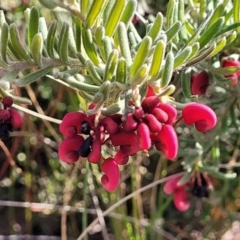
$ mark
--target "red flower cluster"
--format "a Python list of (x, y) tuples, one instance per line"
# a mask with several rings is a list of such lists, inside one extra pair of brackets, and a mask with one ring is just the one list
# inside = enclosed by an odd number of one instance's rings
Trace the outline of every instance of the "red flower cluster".
[(198, 173), (195, 175), (193, 175), (187, 183), (180, 185), (178, 184), (180, 179), (182, 178), (182, 176), (174, 177), (171, 178), (167, 181), (166, 182), (164, 186), (164, 192), (169, 195), (173, 195), (173, 202), (176, 208), (180, 211), (185, 211), (190, 208), (190, 203), (189, 199), (190, 193), (195, 196), (201, 198), (205, 197), (208, 198), (209, 196), (209, 189), (212, 189), (212, 185), (210, 180), (208, 176), (206, 174)]
[(205, 94), (208, 86), (209, 86), (209, 80), (207, 72), (203, 71), (198, 74), (192, 75), (191, 80), (191, 91), (193, 95), (196, 95), (201, 96)]
[[(226, 59), (222, 61), (222, 65), (224, 68), (231, 67), (240, 67), (240, 61), (232, 60), (226, 60)], [(235, 73), (227, 75), (226, 77), (234, 79), (233, 80), (230, 84), (229, 82), (229, 86), (235, 86), (238, 82), (238, 78), (240, 75), (240, 70)]]
[[(126, 114), (123, 120), (123, 115), (119, 114), (115, 114), (107, 117), (103, 117), (99, 119), (97, 126), (94, 126), (95, 119), (95, 115), (88, 116), (80, 112), (72, 112), (65, 115), (60, 126), (60, 132), (66, 137), (59, 146), (59, 156), (62, 161), (69, 163), (74, 163), (81, 157), (87, 158), (90, 163), (99, 163), (101, 159), (105, 160), (101, 164), (101, 169), (105, 174), (101, 180), (103, 187), (109, 191), (113, 191), (117, 188), (120, 178), (119, 165), (123, 165), (128, 162), (129, 156), (133, 156), (140, 151), (147, 152), (150, 147), (154, 145), (156, 149), (162, 152), (166, 158), (172, 160), (177, 157), (178, 149), (178, 140), (176, 132), (173, 125), (176, 119), (177, 111), (172, 105), (160, 102), (158, 97), (149, 91), (146, 98), (142, 102), (140, 108), (135, 108), (133, 112)], [(216, 122), (216, 117), (214, 112), (208, 107), (202, 104), (195, 103), (191, 103), (184, 108), (182, 112), (182, 117), (186, 124), (190, 125), (194, 123), (197, 130), (203, 132), (208, 130), (215, 126)], [(101, 152), (102, 146), (106, 144), (117, 152), (107, 159), (103, 158)], [(192, 114), (196, 112), (199, 114)]]
[(20, 128), (22, 126), (23, 120), (20, 114), (16, 110), (9, 108), (12, 106), (13, 102), (12, 98), (10, 97), (3, 97), (0, 102), (1, 106), (0, 111), (0, 139), (3, 140), (9, 138), (10, 134), (10, 132), (14, 129)]

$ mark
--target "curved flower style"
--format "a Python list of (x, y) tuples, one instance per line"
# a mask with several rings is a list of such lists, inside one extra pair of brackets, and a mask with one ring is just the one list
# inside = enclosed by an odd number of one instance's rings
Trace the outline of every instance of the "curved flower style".
[[(240, 61), (232, 60), (226, 60), (226, 59), (222, 61), (222, 65), (224, 68), (229, 67), (240, 67)], [(225, 76), (233, 79), (233, 81), (229, 83), (229, 86), (235, 86), (238, 82), (238, 78), (240, 75), (240, 70), (235, 73), (230, 74)]]
[(191, 91), (193, 95), (196, 95), (201, 96), (205, 94), (208, 86), (209, 86), (209, 80), (207, 72), (203, 71), (198, 74), (192, 76), (191, 79)]
[(205, 132), (211, 129), (215, 126), (217, 122), (217, 118), (215, 113), (212, 109), (207, 106), (203, 104), (197, 103), (191, 103), (189, 104), (183, 108), (182, 112), (182, 116), (184, 121), (187, 125), (190, 125), (195, 124), (195, 128), (199, 131), (201, 132)]

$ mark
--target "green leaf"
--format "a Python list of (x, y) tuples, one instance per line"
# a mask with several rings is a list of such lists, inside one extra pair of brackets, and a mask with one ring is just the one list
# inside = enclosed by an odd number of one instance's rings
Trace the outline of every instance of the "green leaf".
[(204, 47), (205, 45), (211, 41), (222, 27), (224, 23), (224, 17), (221, 17), (202, 34), (198, 41), (200, 44), (200, 48)]
[(236, 23), (234, 23), (230, 25), (226, 26), (224, 26), (220, 29), (216, 35), (216, 37), (220, 36), (230, 31), (235, 30), (240, 27), (240, 22)]
[(46, 49), (47, 47), (47, 52), (50, 57), (50, 58), (54, 58), (55, 57), (54, 50), (55, 52), (54, 47), (55, 36), (57, 28), (57, 21), (54, 19), (51, 23), (49, 27), (47, 38)]
[(163, 60), (165, 54), (165, 50), (166, 46), (164, 42), (160, 40), (156, 45), (156, 46), (154, 50), (153, 56), (150, 69), (149, 72), (149, 76), (151, 77), (151, 81), (156, 80), (156, 79), (160, 72)]
[(111, 88), (111, 84), (112, 85), (110, 81), (106, 80), (108, 81), (106, 81), (103, 83), (102, 84), (100, 87), (99, 92), (103, 94), (103, 101), (105, 101), (109, 100), (109, 96)]
[(128, 40), (127, 33), (126, 25), (122, 22), (120, 22), (118, 26), (118, 36), (120, 48), (122, 56), (124, 57), (126, 61), (127, 67), (130, 67), (132, 63), (132, 60), (131, 53)]
[(53, 67), (44, 67), (46, 68), (42, 68), (21, 78), (16, 79), (14, 82), (17, 86), (21, 87), (26, 86), (26, 85), (36, 81), (37, 80), (42, 77), (46, 75), (52, 68)]
[[(233, 18), (235, 23), (240, 23), (240, 4), (239, 0), (233, 0)], [(238, 27), (238, 33), (240, 29)]]
[(143, 64), (139, 69), (135, 75), (130, 78), (129, 83), (129, 84), (133, 86), (144, 83), (144, 80), (145, 82), (148, 76), (148, 68), (147, 64)]
[(121, 18), (125, 4), (125, 0), (118, 0), (113, 6), (108, 17), (105, 27), (106, 32), (106, 36), (107, 36), (111, 37), (114, 33), (117, 26)]
[(24, 59), (25, 61), (30, 62), (32, 61), (30, 56), (23, 45), (21, 44), (18, 31), (15, 23), (12, 23), (10, 26), (10, 37), (13, 48), (17, 51), (18, 55)]
[(39, 12), (37, 7), (33, 6), (30, 11), (29, 21), (28, 26), (28, 43), (31, 49), (33, 39), (36, 34), (38, 33), (39, 29)]
[(185, 71), (182, 71), (180, 76), (181, 78), (181, 82), (182, 92), (185, 98), (189, 98), (190, 99), (192, 95), (191, 88), (191, 69), (189, 69)]
[(39, 31), (42, 35), (43, 39), (44, 42), (47, 38), (48, 32), (46, 21), (44, 17), (40, 17), (39, 20)]
[(176, 3), (175, 0), (169, 0), (167, 7), (166, 17), (166, 21), (167, 29), (169, 29), (174, 23), (174, 13), (175, 15), (174, 11)]
[(106, 38), (105, 36), (102, 42), (103, 48), (103, 57), (105, 61), (106, 62), (110, 55), (113, 49), (112, 44), (112, 40), (111, 38), (106, 36)]
[(95, 34), (95, 39), (96, 43), (100, 46), (102, 46), (102, 42), (105, 36), (105, 28), (102, 26), (100, 26), (96, 29)]
[(51, 0), (39, 0), (40, 3), (45, 7), (49, 9), (53, 9), (57, 7), (58, 5)]
[(225, 15), (224, 12), (225, 8), (223, 4), (221, 2), (216, 8), (214, 11), (214, 12), (210, 20), (209, 21), (208, 26), (210, 26), (214, 24), (219, 18)]
[(124, 23), (125, 23), (126, 26), (128, 26), (132, 19), (135, 13), (137, 6), (137, 1), (135, 0), (128, 0), (124, 9), (123, 12), (122, 16), (120, 21)]
[(5, 23), (3, 23), (1, 27), (1, 36), (0, 40), (1, 38), (0, 47), (0, 51), (2, 59), (7, 63), (7, 49), (9, 37), (9, 28), (7, 24)]
[(104, 77), (104, 81), (109, 80), (111, 81), (116, 69), (119, 53), (116, 49), (114, 49), (108, 58), (106, 64)]
[(132, 77), (135, 76), (135, 75), (139, 69), (144, 63), (147, 57), (150, 50), (152, 44), (152, 40), (151, 37), (147, 36), (143, 39), (143, 40), (136, 54), (130, 69), (130, 74)]
[(215, 167), (207, 166), (203, 166), (199, 169), (203, 172), (209, 173), (212, 177), (214, 177), (218, 179), (225, 180), (229, 180), (234, 179), (238, 176), (237, 175), (235, 172), (231, 173), (225, 173), (219, 172), (219, 170)]
[(85, 63), (86, 69), (87, 70), (89, 74), (92, 78), (95, 84), (100, 85), (101, 85), (103, 81), (102, 80), (98, 73), (97, 72), (93, 63), (89, 60), (88, 59)]
[(192, 48), (191, 46), (187, 46), (186, 48), (181, 51), (181, 52), (177, 54), (174, 60), (174, 69), (178, 68), (179, 66), (184, 65), (184, 64), (191, 54), (192, 52)]
[(112, 1), (107, 1), (107, 3), (103, 11), (102, 18), (103, 22), (103, 26), (105, 26), (107, 24), (107, 20), (110, 14), (111, 10), (115, 4), (116, 4), (117, 0), (110, 0)]
[(118, 103), (116, 103), (114, 104), (102, 109), (101, 112), (102, 115), (104, 116), (108, 116), (118, 113), (121, 109), (121, 108)]
[(95, 85), (88, 84), (83, 82), (81, 82), (77, 80), (72, 76), (68, 78), (67, 78), (66, 82), (73, 87), (85, 92), (90, 93), (94, 93), (99, 92), (100, 87)]
[(40, 66), (42, 66), (42, 56), (43, 44), (43, 40), (42, 35), (41, 33), (37, 33), (34, 37), (32, 41), (31, 50), (33, 59), (35, 62), (36, 63)]
[(217, 43), (216, 47), (211, 53), (209, 56), (209, 58), (212, 57), (221, 51), (225, 46), (227, 41), (225, 37), (222, 39), (222, 40)]
[(173, 52), (169, 52), (166, 57), (165, 64), (163, 68), (163, 72), (161, 80), (160, 87), (163, 88), (168, 86), (171, 80), (173, 72), (174, 62), (174, 56)]
[(97, 0), (99, 1), (94, 1), (90, 8), (90, 9), (87, 15), (86, 22), (86, 26), (87, 28), (91, 28), (102, 11), (105, 4), (105, 0)]
[(126, 83), (127, 77), (127, 69), (126, 60), (124, 58), (120, 58), (118, 61), (117, 65), (116, 74), (116, 81), (123, 84)]
[(15, 69), (13, 70), (7, 74), (2, 77), (1, 80), (1, 81), (5, 81), (10, 83), (14, 81), (12, 80), (15, 80), (20, 70), (19, 69)]
[(232, 67), (220, 68), (222, 67), (216, 68), (212, 67), (207, 64), (201, 64), (200, 66), (204, 69), (205, 69), (214, 74), (220, 75), (224, 76), (222, 75), (228, 75), (238, 72), (240, 69), (240, 67)]
[(189, 182), (190, 178), (191, 178), (192, 172), (185, 172), (183, 176), (181, 178), (177, 183), (177, 186), (182, 186), (187, 183)]
[(163, 15), (159, 12), (156, 17), (151, 28), (150, 29), (147, 34), (149, 36), (152, 38), (152, 41), (156, 41), (155, 40), (159, 35), (161, 31), (163, 23)]
[(190, 55), (187, 59), (187, 61), (191, 60), (194, 56), (195, 57), (198, 52), (200, 48), (200, 44), (197, 42), (193, 44), (192, 47), (192, 51)]
[(101, 59), (99, 58), (96, 50), (94, 45), (93, 38), (92, 34), (90, 29), (84, 28), (83, 27), (82, 33), (82, 37), (83, 45), (88, 56), (95, 65), (99, 65), (101, 63)]
[(69, 36), (69, 25), (67, 23), (63, 23), (61, 30), (60, 35), (58, 46), (58, 54), (60, 58), (63, 63), (68, 64), (68, 52)]
[(168, 29), (166, 33), (167, 37), (167, 42), (171, 41), (180, 30), (182, 25), (180, 21), (177, 21), (176, 23), (172, 25), (172, 27)]

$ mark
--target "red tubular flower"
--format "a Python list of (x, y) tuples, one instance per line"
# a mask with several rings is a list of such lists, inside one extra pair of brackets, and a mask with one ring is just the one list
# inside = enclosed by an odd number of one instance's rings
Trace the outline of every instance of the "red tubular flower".
[(157, 120), (161, 123), (166, 123), (168, 119), (168, 114), (163, 110), (159, 108), (155, 107), (151, 112), (151, 114), (155, 116)]
[(22, 117), (19, 112), (13, 109), (9, 109), (10, 117), (10, 122), (12, 126), (12, 127), (16, 129), (21, 127), (23, 123), (23, 121)]
[[(182, 177), (183, 176), (180, 176), (176, 177), (172, 177), (167, 180), (164, 186), (163, 191), (167, 194), (169, 195), (174, 193), (179, 187), (177, 184)], [(184, 185), (183, 187), (185, 187)]]
[(123, 154), (121, 150), (117, 151), (117, 152), (114, 157), (114, 159), (118, 165), (123, 165), (127, 164), (128, 160), (129, 160), (129, 156), (124, 154)]
[(127, 132), (135, 131), (137, 129), (138, 123), (135, 119), (133, 114), (132, 113), (128, 113), (126, 116), (126, 118), (122, 123), (123, 129)]
[(167, 121), (164, 123), (168, 124), (172, 124), (175, 120), (177, 115), (177, 111), (176, 108), (169, 104), (165, 103), (160, 103), (157, 105), (157, 109), (158, 108), (162, 110), (167, 113), (168, 117)]
[(92, 163), (98, 163), (100, 161), (101, 157), (101, 141), (99, 139), (95, 139), (97, 140), (94, 140), (91, 147), (92, 149), (91, 153), (88, 156), (88, 161)]
[(205, 94), (208, 86), (209, 86), (209, 80), (207, 72), (203, 71), (198, 74), (192, 76), (191, 79), (191, 91), (193, 95), (197, 95), (201, 96)]
[(114, 159), (115, 158), (109, 158), (105, 160), (101, 166), (101, 169), (105, 174), (102, 176), (101, 181), (102, 184), (105, 189), (110, 192), (115, 191), (118, 186), (120, 178), (120, 173), (119, 168), (117, 164)]
[(72, 163), (76, 162), (79, 158), (79, 152), (78, 154), (79, 147), (83, 144), (84, 140), (84, 138), (83, 137), (79, 135), (75, 135), (75, 136), (70, 137), (63, 140), (60, 145), (58, 150), (59, 158), (63, 161), (68, 163)]
[(184, 107), (182, 111), (182, 116), (186, 124), (189, 125), (195, 124), (195, 128), (199, 131), (201, 132), (205, 132), (211, 129), (215, 126), (217, 122), (217, 118), (216, 115), (212, 109), (207, 106), (203, 104), (197, 103), (191, 103)]
[(161, 130), (158, 134), (158, 142), (155, 143), (155, 145), (156, 149), (162, 152), (165, 156), (167, 158), (172, 161), (175, 157), (176, 158), (178, 151), (178, 139), (175, 130), (172, 126), (173, 125), (167, 125), (167, 124), (163, 126)]
[(77, 134), (81, 133), (81, 123), (88, 120), (86, 114), (79, 112), (69, 112), (71, 113), (67, 113), (64, 117), (61, 124), (60, 125), (60, 132), (66, 137), (71, 137)]
[(140, 141), (140, 149), (143, 150), (148, 150), (151, 146), (150, 129), (149, 131), (148, 125), (144, 123), (140, 123), (138, 126), (137, 130), (137, 134), (140, 140), (139, 143)]
[(151, 96), (146, 98), (142, 101), (142, 105), (141, 103), (143, 110), (146, 112), (144, 113), (148, 113), (152, 111), (159, 103), (160, 102), (158, 97), (156, 96)]
[[(240, 67), (240, 61), (232, 60), (226, 60), (226, 59), (222, 61), (222, 65), (224, 68), (231, 67)], [(233, 86), (237, 84), (238, 82), (238, 76), (240, 76), (240, 70), (235, 73), (231, 73), (233, 74), (226, 75), (226, 77), (231, 78), (234, 80), (228, 84), (230, 85), (228, 86)]]
[(147, 114), (144, 118), (144, 123), (145, 121), (148, 126), (151, 133), (156, 133), (160, 131), (162, 127), (162, 124), (157, 120), (155, 116), (151, 114)]
[(187, 211), (185, 210), (189, 209), (190, 205), (189, 197), (188, 193), (184, 190), (177, 190), (174, 195), (173, 200), (175, 207), (180, 211)]
[(114, 134), (118, 131), (119, 127), (117, 123), (110, 117), (104, 117), (101, 121), (102, 124), (105, 128), (109, 134)]

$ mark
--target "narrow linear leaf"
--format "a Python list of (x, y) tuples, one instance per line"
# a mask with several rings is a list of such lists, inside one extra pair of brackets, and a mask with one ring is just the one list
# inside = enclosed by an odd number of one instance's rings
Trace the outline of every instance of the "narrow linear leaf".
[(102, 17), (103, 19), (103, 25), (104, 27), (107, 23), (107, 21), (109, 17), (111, 10), (115, 4), (116, 4), (117, 0), (110, 0), (112, 1), (108, 1), (103, 11)]
[(143, 39), (143, 40), (135, 56), (130, 70), (130, 74), (131, 76), (135, 76), (135, 75), (139, 69), (144, 63), (147, 57), (150, 50), (152, 44), (152, 40), (151, 37), (147, 36)]
[(119, 53), (118, 52), (116, 49), (115, 49), (114, 49), (108, 58), (105, 69), (104, 77), (104, 81), (109, 80), (111, 81), (116, 69)]
[(26, 86), (26, 85), (36, 81), (37, 80), (42, 77), (46, 75), (52, 68), (53, 67), (44, 67), (46, 68), (42, 68), (21, 78), (16, 79), (14, 82), (17, 86), (22, 87)]
[(124, 58), (120, 58), (118, 61), (117, 65), (116, 74), (116, 81), (123, 84), (126, 83), (127, 77), (127, 69), (126, 60)]
[(227, 48), (231, 47), (232, 43), (233, 43), (237, 36), (237, 32), (235, 30), (231, 35), (227, 37), (226, 42), (226, 44), (223, 50), (227, 49)]
[(63, 63), (68, 64), (68, 53), (69, 37), (69, 25), (67, 23), (63, 23), (62, 28), (60, 34), (60, 36), (58, 46), (58, 53), (60, 58)]
[(20, 41), (19, 35), (16, 24), (14, 23), (13, 22), (10, 26), (10, 36), (11, 42), (13, 47), (17, 52), (25, 61), (30, 62), (32, 61), (30, 56), (26, 50), (23, 46)]
[(39, 29), (39, 13), (38, 8), (36, 8), (35, 6), (31, 8), (30, 13), (28, 27), (28, 43), (31, 49), (33, 39), (36, 34), (38, 33)]
[(7, 49), (9, 37), (9, 28), (7, 24), (5, 23), (3, 23), (1, 27), (1, 36), (0, 40), (1, 38), (0, 47), (0, 51), (2, 59), (7, 63)]
[(102, 26), (100, 26), (96, 29), (95, 34), (95, 39), (96, 43), (100, 46), (102, 46), (102, 42), (105, 36), (105, 28)]
[(92, 78), (95, 84), (100, 85), (101, 85), (103, 81), (102, 80), (98, 73), (97, 72), (95, 68), (93, 63), (91, 61), (87, 60), (85, 63), (86, 68), (88, 72)]
[(155, 40), (159, 35), (161, 31), (163, 23), (163, 15), (159, 12), (156, 17), (151, 28), (148, 33), (149, 34), (147, 35), (151, 37), (154, 42)]
[(176, 23), (172, 25), (172, 27), (168, 29), (166, 33), (167, 37), (167, 42), (171, 41), (175, 36), (178, 32), (179, 31), (180, 31), (182, 25), (180, 21), (177, 21)]
[(171, 80), (173, 72), (174, 64), (174, 54), (171, 52), (169, 52), (166, 57), (165, 64), (163, 70), (160, 86), (162, 87), (160, 88), (164, 88), (168, 86)]
[(165, 54), (165, 50), (166, 46), (164, 42), (160, 40), (156, 45), (153, 56), (150, 69), (149, 71), (149, 75), (151, 78), (151, 80), (156, 80), (156, 79), (160, 72), (163, 60)]
[(32, 47), (31, 49), (32, 55), (34, 62), (38, 64), (40, 66), (42, 66), (42, 56), (43, 44), (43, 40), (42, 35), (41, 33), (37, 33), (33, 39), (32, 43)]
[(211, 53), (208, 58), (212, 57), (221, 51), (225, 46), (227, 41), (225, 37), (221, 40), (221, 41), (217, 43), (216, 47)]
[(103, 101), (105, 101), (109, 99), (110, 89), (111, 91), (111, 85), (112, 85), (110, 81), (106, 80), (108, 81), (106, 81), (103, 83), (102, 84), (100, 87), (99, 92), (103, 94)]
[(116, 104), (114, 104), (105, 108), (104, 107), (101, 111), (101, 114), (104, 116), (108, 116), (118, 113), (121, 109), (121, 108), (117, 102)]
[(230, 31), (235, 30), (240, 27), (240, 22), (236, 23), (234, 23), (230, 25), (226, 26), (224, 26), (220, 29), (216, 35), (216, 37), (220, 36)]
[(86, 91), (88, 93), (94, 93), (99, 92), (100, 87), (95, 85), (88, 84), (83, 82), (81, 82), (77, 80), (72, 76), (68, 78), (67, 78), (66, 82), (73, 87), (74, 87), (82, 91)]
[(168, 29), (173, 25), (174, 21), (174, 12), (175, 4), (176, 4), (175, 0), (169, 0), (167, 7), (166, 19), (167, 29)]
[(192, 51), (192, 47), (190, 46), (188, 46), (179, 53), (177, 55), (175, 58), (174, 63), (174, 69), (175, 69), (184, 64), (188, 58), (191, 55)]
[(190, 70), (184, 71), (182, 71), (180, 76), (181, 80), (182, 94), (183, 92), (184, 97), (189, 98), (191, 98), (192, 94), (191, 89), (191, 68)]
[(50, 57), (53, 58), (55, 57), (54, 51), (54, 46), (55, 36), (57, 28), (57, 21), (54, 19), (51, 23), (48, 31), (47, 42), (47, 52)]
[(128, 0), (125, 7), (120, 21), (124, 23), (125, 23), (126, 26), (128, 26), (132, 19), (135, 13), (137, 6), (137, 1), (135, 0)]
[(143, 84), (147, 79), (148, 75), (148, 68), (147, 64), (143, 64), (139, 69), (135, 75), (134, 76), (130, 78), (129, 83), (130, 85), (134, 86), (139, 84)]
[(47, 38), (48, 32), (46, 21), (44, 17), (40, 17), (39, 20), (39, 31), (42, 35), (43, 39), (44, 42)]
[(113, 35), (118, 24), (122, 15), (125, 4), (125, 0), (118, 0), (113, 6), (108, 17), (105, 27), (106, 32), (106, 36), (112, 37), (111, 36)]
[(10, 83), (14, 80), (15, 80), (20, 70), (19, 69), (15, 69), (13, 70), (7, 74), (2, 77), (1, 80), (1, 81), (5, 81)]
[(239, 23), (240, 21), (240, 4), (239, 0), (233, 0), (233, 18), (235, 23)]
[(106, 0), (97, 0), (99, 1), (94, 1), (90, 8), (90, 9), (87, 15), (86, 22), (86, 26), (87, 28), (91, 28), (95, 22), (99, 15), (103, 9), (105, 1)]
[(106, 36), (106, 38), (105, 36), (102, 42), (103, 48), (103, 57), (105, 61), (106, 62), (110, 55), (113, 49), (112, 45), (111, 38)]
[(187, 61), (191, 60), (194, 56), (195, 57), (198, 52), (200, 48), (200, 44), (197, 42), (193, 44), (192, 47), (192, 51), (190, 55), (187, 59)]
[(225, 16), (224, 12), (225, 8), (223, 4), (221, 2), (214, 11), (214, 12), (210, 20), (209, 21), (208, 26), (214, 25), (212, 24), (217, 21), (220, 17)]
[(127, 67), (130, 67), (132, 63), (131, 51), (130, 51), (128, 39), (127, 34), (127, 30), (125, 24), (122, 22), (120, 22), (118, 26), (118, 35), (119, 43), (122, 55), (126, 60)]

